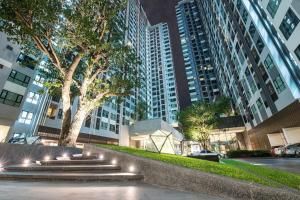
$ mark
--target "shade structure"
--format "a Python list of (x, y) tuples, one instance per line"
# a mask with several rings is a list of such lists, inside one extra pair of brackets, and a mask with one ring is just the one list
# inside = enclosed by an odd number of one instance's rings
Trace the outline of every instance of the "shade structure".
[(183, 139), (183, 135), (169, 124), (161, 119), (154, 119), (150, 120), (146, 120), (137, 122), (129, 128), (129, 134), (132, 141), (139, 141), (139, 147), (149, 151), (161, 153), (180, 154), (180, 144)]

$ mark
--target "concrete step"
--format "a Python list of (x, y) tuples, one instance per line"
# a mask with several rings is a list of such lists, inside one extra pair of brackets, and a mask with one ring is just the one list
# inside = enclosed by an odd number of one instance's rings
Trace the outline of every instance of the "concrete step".
[(97, 165), (106, 164), (110, 164), (108, 160), (99, 160), (96, 159), (92, 160), (47, 160), (49, 161), (44, 160), (40, 161), (41, 165), (72, 165)]
[(84, 155), (86, 156), (76, 157), (77, 156), (73, 157), (73, 156), (69, 158), (72, 160), (93, 160), (98, 159), (98, 156), (90, 155), (92, 156), (88, 156)]
[(121, 171), (121, 167), (116, 165), (39, 165), (34, 164), (26, 166), (22, 165), (19, 165), (4, 167), (4, 171), (11, 172), (29, 172), (27, 171), (34, 172), (38, 171), (45, 172), (77, 172), (86, 173), (95, 172), (100, 173), (115, 172), (119, 172)]
[(47, 172), (49, 173), (41, 172), (7, 172), (3, 171), (5, 172), (0, 172), (0, 180), (51, 180), (60, 181), (58, 180), (79, 181), (122, 181), (137, 180), (141, 180), (145, 177), (142, 175), (131, 173), (118, 172), (114, 173), (107, 173), (103, 174), (99, 173), (61, 173)]

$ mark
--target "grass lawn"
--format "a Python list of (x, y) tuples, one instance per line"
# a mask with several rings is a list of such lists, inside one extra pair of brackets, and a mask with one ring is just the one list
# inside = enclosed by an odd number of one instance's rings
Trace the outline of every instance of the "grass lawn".
[(256, 166), (249, 164), (229, 159), (224, 159), (222, 163), (219, 163), (192, 158), (175, 155), (165, 154), (161, 154), (150, 152), (143, 150), (125, 147), (116, 146), (112, 145), (104, 145), (100, 144), (99, 147), (101, 147), (142, 157), (160, 161), (180, 166), (197, 170), (204, 172), (221, 175), (233, 178), (261, 184), (268, 186), (277, 187), (290, 187), (295, 189), (300, 190), (300, 175), (295, 174), (275, 169), (260, 166)]

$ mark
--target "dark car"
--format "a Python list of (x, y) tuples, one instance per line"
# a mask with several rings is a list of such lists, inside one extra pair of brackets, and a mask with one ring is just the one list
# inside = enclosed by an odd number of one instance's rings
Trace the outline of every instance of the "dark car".
[(300, 143), (294, 143), (296, 144), (291, 144), (284, 147), (284, 155), (289, 156), (295, 156), (299, 155), (300, 149)]

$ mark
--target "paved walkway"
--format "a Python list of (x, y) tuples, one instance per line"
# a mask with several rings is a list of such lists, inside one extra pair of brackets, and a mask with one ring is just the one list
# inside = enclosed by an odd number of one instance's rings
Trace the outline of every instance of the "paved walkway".
[(237, 160), (246, 162), (251, 163), (255, 165), (259, 165), (271, 167), (279, 169), (286, 171), (300, 174), (300, 158), (244, 158), (240, 159), (235, 159)]
[(0, 199), (3, 200), (65, 200), (220, 200), (225, 198), (218, 198), (203, 194), (198, 194), (187, 192), (183, 192), (164, 188), (150, 185), (138, 182), (134, 183), (130, 182), (123, 182), (119, 183), (111, 182), (95, 182), (85, 183), (77, 182), (79, 183), (69, 182), (30, 182), (8, 181), (0, 181)]

